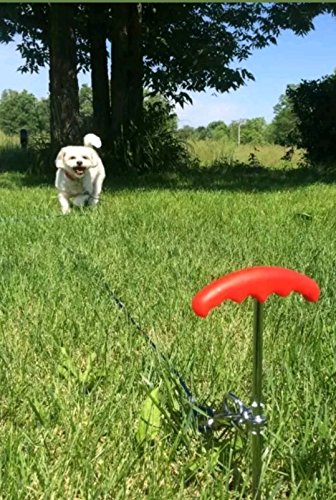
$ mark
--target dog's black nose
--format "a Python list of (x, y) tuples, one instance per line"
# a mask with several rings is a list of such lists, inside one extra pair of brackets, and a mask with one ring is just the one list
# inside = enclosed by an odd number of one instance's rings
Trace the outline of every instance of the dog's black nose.
[(75, 163), (77, 163), (77, 166), (82, 166), (83, 164), (84, 163), (80, 160), (79, 160)]

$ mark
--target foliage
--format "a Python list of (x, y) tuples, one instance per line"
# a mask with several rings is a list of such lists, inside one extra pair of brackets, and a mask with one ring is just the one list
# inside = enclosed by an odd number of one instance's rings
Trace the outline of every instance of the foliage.
[[(22, 73), (38, 73), (40, 67), (43, 67), (50, 64), (50, 52), (49, 47), (50, 37), (49, 14), (50, 4), (46, 3), (13, 3), (13, 4), (0, 4), (0, 43), (6, 43), (13, 42), (15, 35), (20, 35), (21, 41), (17, 44), (17, 48), (25, 62), (18, 68)], [(85, 28), (86, 18), (87, 14), (83, 5), (79, 4), (75, 6), (75, 12), (74, 23), (76, 27), (77, 65), (77, 71), (88, 71), (89, 67), (89, 62), (88, 53), (89, 49), (87, 41), (83, 35)]]
[(49, 112), (48, 101), (45, 99), (38, 100), (34, 95), (25, 90), (21, 92), (10, 90), (3, 90), (0, 101), (0, 128), (5, 134), (12, 135), (18, 134), (21, 128), (26, 128), (30, 134), (42, 133), (48, 131), (49, 127)]
[[(214, 141), (219, 141), (237, 143), (238, 129), (238, 121), (233, 121), (228, 125), (221, 121), (215, 121), (210, 123), (206, 126), (200, 126), (195, 128), (188, 126), (181, 128), (178, 132), (180, 137), (184, 139), (189, 139), (195, 141), (201, 141), (205, 140)], [(241, 144), (265, 144), (268, 140), (268, 131), (269, 127), (263, 117), (258, 117), (250, 119), (244, 120), (240, 127), (240, 140)]]
[(195, 140), (203, 140), (208, 139), (208, 131), (206, 126), (198, 126), (195, 130), (194, 132), (194, 136)]
[[(203, 91), (210, 88), (222, 93), (238, 88), (254, 76), (241, 64), (251, 55), (252, 51), (274, 44), (282, 29), (290, 29), (301, 36), (313, 29), (313, 18), (323, 12), (336, 12), (329, 4), (308, 4), (296, 3), (284, 4), (244, 3), (226, 3), (178, 4), (172, 9), (168, 4), (142, 4), (142, 26), (129, 23), (128, 42), (134, 42), (134, 47), (143, 47), (138, 70), (132, 74), (132, 85), (141, 90), (141, 83), (155, 95), (159, 93), (163, 96), (181, 104), (191, 101), (188, 91)], [(38, 72), (40, 67), (50, 63), (50, 41), (55, 40), (55, 47), (59, 47), (63, 37), (56, 38), (50, 35), (58, 33), (58, 23), (52, 23), (52, 4), (28, 4), (4, 4), (0, 6), (0, 42), (9, 43), (18, 34), (21, 38), (18, 48), (24, 60), (21, 71)], [(58, 131), (53, 140), (61, 136), (60, 131), (66, 131), (65, 136), (76, 128), (70, 117), (78, 115), (77, 102), (76, 70), (90, 70), (90, 38), (88, 16), (93, 16), (92, 22), (102, 16), (101, 10), (89, 12), (84, 4), (71, 5), (71, 19), (68, 24), (74, 36), (67, 37), (68, 45), (76, 49), (75, 57), (67, 58), (69, 72), (72, 76), (72, 97), (66, 107), (67, 113), (60, 113), (56, 105), (58, 92), (51, 86), (51, 97), (56, 99), (52, 106), (54, 112), (51, 118), (57, 126), (51, 126), (51, 131)], [(151, 140), (148, 131), (158, 118), (152, 110), (145, 111), (145, 124), (142, 131), (127, 131), (125, 156), (134, 155), (135, 150), (139, 152), (143, 144), (147, 148), (143, 156), (145, 168), (159, 168), (160, 161), (167, 163), (165, 153), (179, 150), (182, 156), (183, 148), (175, 133), (167, 132), (160, 136), (158, 130), (163, 132), (165, 125), (162, 121), (159, 128), (153, 131)], [(222, 122), (199, 128), (196, 135), (200, 139), (232, 139), (235, 134), (235, 124), (230, 129)], [(267, 131), (264, 123), (248, 121), (241, 129), (241, 143), (264, 143)], [(106, 23), (103, 38), (116, 42), (115, 10), (106, 6), (104, 13)], [(82, 102), (85, 109), (82, 114), (81, 127), (86, 130), (92, 127), (88, 88)], [(120, 117), (111, 116), (111, 129), (117, 120), (122, 124), (129, 124), (124, 115)], [(124, 67), (129, 67), (135, 51), (130, 51), (128, 61), (123, 60)], [(142, 97), (139, 91), (138, 106), (130, 107), (140, 109)], [(106, 119), (104, 134), (108, 137), (108, 119)], [(164, 145), (159, 153), (157, 146), (159, 139)], [(119, 89), (129, 87), (120, 83)], [(65, 122), (59, 124), (55, 117)], [(114, 102), (120, 102), (114, 94)], [(121, 115), (126, 113), (121, 107)], [(54, 75), (51, 83), (56, 81)], [(190, 130), (183, 135), (188, 136)]]
[(188, 152), (185, 143), (177, 136), (177, 121), (175, 113), (173, 113), (171, 104), (164, 99), (156, 97), (157, 98), (148, 98), (145, 100), (143, 134), (142, 134), (144, 158), (143, 161), (143, 169), (153, 171), (164, 171), (168, 169), (174, 169), (188, 164), (190, 160)]
[[(291, 146), (299, 144), (299, 134), (297, 122), (297, 117), (293, 110), (293, 105), (287, 94), (282, 94), (279, 99), (279, 101), (274, 108), (274, 113), (275, 115), (269, 129), (269, 138), (271, 142), (284, 146)], [(287, 88), (295, 89), (297, 85), (288, 85)]]
[(25, 62), (18, 69), (24, 73), (37, 73), (40, 67), (49, 63), (48, 35), (49, 35), (47, 18), (49, 6), (45, 3), (37, 4), (25, 4), (16, 3), (12, 4), (0, 4), (0, 42), (7, 43), (14, 40), (15, 35), (20, 35), (21, 41), (17, 44), (17, 48)]
[(300, 35), (308, 33), (313, 27), (312, 21), (315, 16), (327, 9), (323, 4), (291, 4), (253, 3), (225, 3), (179, 4), (172, 9), (169, 4), (144, 4), (144, 83), (152, 89), (174, 99), (182, 105), (191, 101), (187, 91), (203, 91), (208, 87), (220, 92), (237, 89), (248, 80), (254, 79), (252, 74), (245, 68), (241, 67), (240, 63), (248, 58), (253, 50), (262, 48), (272, 43), (274, 44), (282, 29), (290, 29)]
[(184, 139), (203, 140), (209, 139), (210, 140), (228, 140), (230, 131), (228, 126), (222, 121), (219, 120), (211, 122), (206, 126), (200, 126), (195, 128), (188, 126), (179, 129), (179, 136)]
[(150, 442), (159, 434), (160, 430), (161, 413), (160, 410), (160, 389), (161, 388), (157, 387), (149, 392), (145, 401), (143, 405), (138, 426), (136, 437), (140, 445), (142, 445), (146, 442)]
[[(240, 63), (251, 55), (252, 51), (275, 43), (282, 29), (290, 29), (300, 35), (306, 34), (314, 27), (312, 21), (316, 15), (330, 10), (329, 5), (296, 3), (286, 4), (235, 3), (176, 4), (173, 10), (169, 4), (143, 4), (143, 44), (144, 85), (152, 89), (154, 94), (158, 93), (173, 98), (181, 104), (191, 101), (187, 91), (200, 91), (211, 88), (221, 92), (236, 89), (254, 76), (245, 68), (241, 67)], [(49, 35), (48, 14), (49, 4), (3, 4), (0, 8), (0, 41), (7, 43), (18, 33), (22, 38), (18, 48), (25, 62), (21, 67), (21, 71), (38, 72), (39, 67), (48, 64), (49, 58), (48, 39)], [(88, 14), (84, 4), (78, 4), (75, 10), (74, 23), (76, 34), (78, 69), (90, 70), (87, 19)], [(106, 14), (110, 40), (114, 36), (111, 30), (111, 10), (107, 9)]]
[(92, 90), (90, 86), (83, 84), (79, 90), (79, 97), (80, 119), (80, 125), (83, 132), (84, 133), (92, 132), (93, 128), (93, 115), (92, 94)]
[(179, 129), (178, 130), (178, 134), (183, 140), (187, 140), (192, 138), (195, 130), (194, 128), (188, 125), (187, 125)]
[[(263, 144), (267, 142), (267, 131), (268, 127), (266, 122), (263, 117), (255, 117), (257, 118), (247, 119), (240, 125), (240, 144)], [(233, 121), (230, 125), (229, 129), (230, 137), (232, 141), (237, 141), (238, 131), (238, 121)]]
[(213, 140), (224, 139), (229, 137), (229, 127), (222, 121), (214, 121), (212, 122), (211, 122), (207, 125), (208, 137)]
[[(49, 98), (43, 98), (39, 100), (37, 97), (25, 90), (21, 92), (10, 90), (4, 90), (1, 96), (0, 103), (0, 130), (6, 134), (10, 135), (14, 135), (18, 134), (21, 128), (26, 128), (31, 136), (49, 138), (50, 105)], [(83, 134), (92, 131), (92, 89), (87, 85), (83, 85), (79, 91), (81, 127)]]
[(334, 160), (336, 155), (336, 73), (320, 79), (308, 81), (304, 80), (301, 84), (296, 87), (288, 87), (286, 94), (292, 104), (292, 108), (297, 118), (297, 125), (300, 135), (297, 141), (298, 145), (307, 151), (307, 157), (314, 162), (318, 162)]
[[(172, 106), (167, 99), (159, 95), (153, 97), (146, 95), (144, 102), (143, 125), (141, 129), (131, 126), (121, 137), (116, 144), (114, 150), (115, 162), (122, 166), (144, 172), (159, 172), (173, 170), (187, 166), (192, 163), (188, 149), (185, 142), (179, 135), (177, 129), (177, 118)], [(134, 154), (134, 147), (141, 142), (142, 154), (142, 160), (141, 165), (135, 163)]]

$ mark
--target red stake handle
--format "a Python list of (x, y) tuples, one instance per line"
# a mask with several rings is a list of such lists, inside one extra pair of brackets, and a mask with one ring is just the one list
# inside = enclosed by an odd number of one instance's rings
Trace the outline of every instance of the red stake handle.
[(292, 292), (298, 292), (302, 294), (306, 300), (314, 302), (318, 300), (321, 291), (315, 281), (305, 275), (289, 269), (279, 267), (267, 266), (258, 266), (236, 271), (210, 283), (196, 294), (192, 301), (192, 308), (197, 315), (204, 317), (214, 308), (218, 306), (225, 300), (230, 299), (239, 303), (249, 296), (253, 297), (262, 303), (267, 299), (270, 294), (274, 293), (284, 297), (288, 295)]

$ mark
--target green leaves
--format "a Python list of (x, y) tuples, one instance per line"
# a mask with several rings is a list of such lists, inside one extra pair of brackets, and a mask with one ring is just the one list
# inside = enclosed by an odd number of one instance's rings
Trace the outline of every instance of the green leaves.
[[(39, 99), (31, 93), (24, 90), (20, 92), (12, 90), (4, 90), (1, 95), (0, 102), (0, 130), (9, 135), (18, 135), (20, 128), (26, 128), (29, 132), (30, 136), (38, 134), (50, 134), (50, 129), (49, 121), (50, 119), (50, 105), (49, 98), (43, 99)], [(91, 130), (92, 126), (92, 117), (93, 113), (92, 104), (92, 89), (87, 85), (82, 85), (79, 92), (80, 115), (82, 124), (85, 129)]]
[(141, 444), (152, 441), (157, 435), (160, 429), (161, 419), (161, 412), (159, 407), (160, 397), (160, 393), (159, 386), (150, 392), (147, 397), (143, 405), (141, 412), (136, 436), (139, 443)]
[(3, 90), (0, 101), (0, 129), (5, 133), (9, 135), (18, 135), (20, 128), (27, 128), (30, 134), (39, 132), (48, 131), (49, 110), (44, 100), (39, 100), (32, 94), (24, 90), (20, 92), (12, 90)]
[(144, 4), (143, 14), (144, 34), (144, 76), (145, 84), (180, 103), (184, 96), (180, 93), (181, 89), (188, 91), (203, 91), (210, 87), (219, 92), (225, 92), (237, 89), (248, 80), (253, 80), (253, 76), (247, 69), (237, 67), (237, 63), (248, 59), (253, 50), (275, 44), (282, 29), (290, 29), (299, 35), (307, 34), (313, 27), (312, 21), (316, 15), (328, 11), (328, 7), (321, 4), (267, 4), (251, 3), (230, 3), (182, 4), (175, 5), (173, 10), (168, 4)]
[[(296, 115), (293, 110), (293, 106), (291, 101), (286, 93), (285, 95), (280, 95), (278, 103), (274, 107), (274, 111), (275, 115), (270, 127), (269, 135), (271, 140), (276, 144), (287, 146), (297, 145), (299, 142), (298, 120)], [(296, 85), (288, 85), (286, 89), (296, 88)]]
[(291, 101), (293, 112), (296, 117), (299, 134), (299, 139), (296, 143), (301, 147), (306, 149), (308, 158), (313, 162), (330, 162), (332, 169), (336, 151), (335, 105), (336, 81), (336, 73), (317, 80), (303, 81), (297, 87), (288, 87), (286, 92), (287, 98)]

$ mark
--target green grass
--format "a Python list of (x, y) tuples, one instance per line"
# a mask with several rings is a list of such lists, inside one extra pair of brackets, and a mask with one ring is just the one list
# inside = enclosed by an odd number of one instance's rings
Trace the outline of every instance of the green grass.
[[(310, 305), (295, 294), (284, 299), (273, 296), (266, 302), (264, 338), (264, 399), (268, 424), (265, 430), (263, 486), (266, 498), (335, 499), (336, 436), (335, 365), (336, 338), (335, 289), (335, 186), (316, 182), (303, 172), (293, 177), (292, 173), (253, 173), (216, 169), (182, 176), (176, 174), (160, 179), (143, 176), (133, 180), (111, 179), (97, 210), (60, 217), (53, 186), (34, 184), (34, 179), (19, 173), (2, 173), (0, 207), (1, 268), (0, 347), (0, 470), (1, 498), (108, 498), (189, 499), (250, 498), (250, 451), (248, 438), (235, 444), (233, 434), (221, 440), (203, 436), (187, 425), (187, 404), (170, 378), (166, 367), (117, 307), (102, 285), (97, 269), (133, 315), (181, 373), (200, 402), (219, 404), (228, 390), (232, 390), (249, 404), (251, 384), (252, 301), (225, 304), (204, 319), (197, 318), (190, 308), (191, 297), (208, 282), (231, 271), (253, 265), (281, 265), (312, 275), (322, 288), (320, 302)], [(139, 445), (136, 436), (143, 404), (151, 387), (161, 386), (161, 407), (167, 414), (154, 441)], [(181, 416), (178, 421), (173, 405), (180, 404)]]

